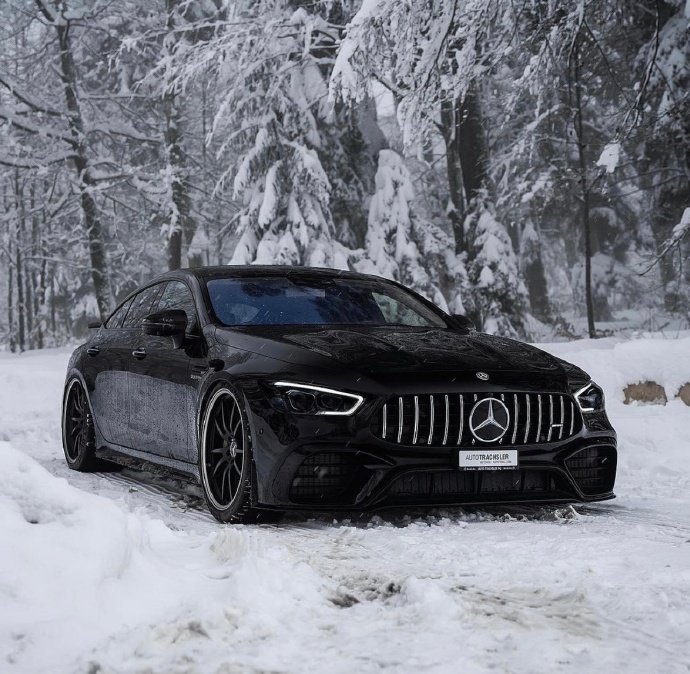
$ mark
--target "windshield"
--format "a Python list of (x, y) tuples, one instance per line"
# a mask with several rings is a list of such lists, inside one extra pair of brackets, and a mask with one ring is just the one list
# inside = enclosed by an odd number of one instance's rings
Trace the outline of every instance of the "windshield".
[(207, 287), (214, 313), (219, 322), (226, 326), (290, 325), (393, 325), (419, 327), (447, 327), (444, 320), (412, 295), (390, 284), (373, 280), (326, 278), (251, 277), (253, 278), (224, 278), (207, 280)]

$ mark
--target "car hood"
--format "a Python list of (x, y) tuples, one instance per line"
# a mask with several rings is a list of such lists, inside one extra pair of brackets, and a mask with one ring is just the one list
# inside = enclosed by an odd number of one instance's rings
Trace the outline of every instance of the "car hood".
[(261, 326), (239, 331), (219, 330), (221, 341), (271, 357), (290, 362), (308, 364), (310, 356), (314, 365), (344, 366), (368, 375), (392, 373), (399, 374), (442, 372), (532, 372), (565, 377), (566, 371), (560, 361), (546, 352), (518, 341), (476, 332), (465, 334), (446, 329), (389, 327), (365, 328), (294, 328), (290, 326), (270, 327)]

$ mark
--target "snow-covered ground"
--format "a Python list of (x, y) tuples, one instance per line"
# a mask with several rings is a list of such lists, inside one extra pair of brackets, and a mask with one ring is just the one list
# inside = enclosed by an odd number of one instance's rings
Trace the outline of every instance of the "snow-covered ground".
[[(278, 526), (219, 526), (205, 511), (195, 487), (131, 473), (83, 475), (66, 470), (60, 445), (59, 406), (68, 350), (53, 350), (0, 356), (0, 673), (85, 673), (228, 674), (236, 672), (515, 672), (665, 672), (690, 672), (690, 408), (672, 396), (690, 377), (690, 335), (677, 339), (599, 340), (550, 345), (546, 348), (588, 369), (606, 389), (610, 415), (620, 435), (617, 500), (593, 506), (456, 510), (421, 516), (377, 517), (358, 523), (292, 519)], [(624, 406), (622, 392), (624, 384), (650, 378), (664, 385), (670, 400), (666, 406)]]

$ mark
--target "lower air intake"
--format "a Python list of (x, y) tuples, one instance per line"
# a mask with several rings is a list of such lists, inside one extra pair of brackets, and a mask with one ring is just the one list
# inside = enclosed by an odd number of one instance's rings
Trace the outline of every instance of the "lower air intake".
[(438, 499), (442, 501), (453, 501), (490, 500), (494, 496), (522, 498), (548, 497), (563, 497), (564, 493), (557, 475), (547, 470), (466, 471), (434, 470), (408, 473), (398, 478), (392, 485), (389, 491), (389, 497), (394, 500), (417, 499)]
[(602, 494), (612, 491), (615, 479), (617, 456), (615, 448), (608, 446), (593, 446), (579, 451), (567, 460), (566, 465), (572, 477), (582, 492), (587, 495)]
[(360, 482), (359, 478), (362, 471), (360, 462), (354, 454), (343, 452), (322, 452), (308, 457), (300, 464), (293, 478), (290, 491), (290, 498), (294, 503), (305, 504), (321, 503), (335, 505), (350, 502), (354, 490)]

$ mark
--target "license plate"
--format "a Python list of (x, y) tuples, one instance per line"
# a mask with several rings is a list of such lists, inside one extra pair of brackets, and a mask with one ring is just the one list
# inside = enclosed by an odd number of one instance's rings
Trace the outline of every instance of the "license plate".
[(459, 451), (458, 467), (463, 470), (501, 470), (510, 469), (518, 466), (518, 451), (515, 449), (499, 449), (495, 450), (479, 449), (474, 450), (463, 450)]

